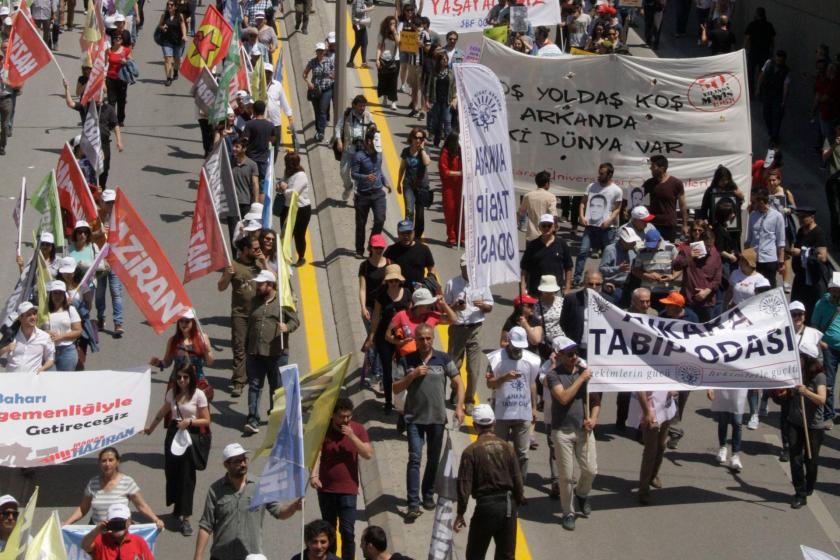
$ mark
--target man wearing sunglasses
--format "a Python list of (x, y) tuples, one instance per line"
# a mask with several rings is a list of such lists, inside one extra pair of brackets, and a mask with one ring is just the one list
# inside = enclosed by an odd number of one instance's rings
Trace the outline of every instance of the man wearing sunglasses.
[(130, 510), (125, 504), (120, 503), (111, 505), (108, 509), (107, 520), (100, 521), (82, 540), (81, 547), (95, 560), (110, 558), (120, 558), (138, 560), (153, 560), (154, 556), (145, 540), (139, 536), (130, 534), (129, 528), (132, 524)]
[(19, 515), (19, 505), (17, 500), (11, 495), (5, 495), (0, 498), (0, 551), (4, 551), (7, 541), (15, 526)]

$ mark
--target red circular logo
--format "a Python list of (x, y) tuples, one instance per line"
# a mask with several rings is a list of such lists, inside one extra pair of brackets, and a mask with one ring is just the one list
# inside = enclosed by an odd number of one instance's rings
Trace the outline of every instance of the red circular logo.
[(695, 80), (688, 89), (688, 100), (690, 105), (697, 110), (705, 112), (718, 112), (723, 111), (735, 105), (743, 94), (743, 88), (740, 80), (736, 75), (729, 72), (722, 72), (703, 76)]

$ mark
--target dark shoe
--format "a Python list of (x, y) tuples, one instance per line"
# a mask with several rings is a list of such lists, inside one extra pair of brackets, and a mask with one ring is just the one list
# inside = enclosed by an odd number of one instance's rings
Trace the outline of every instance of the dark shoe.
[(424, 509), (429, 511), (434, 510), (436, 505), (435, 502), (434, 497), (431, 495), (423, 498), (422, 505)]
[(641, 505), (649, 505), (651, 502), (650, 493), (648, 492), (639, 492), (638, 496), (638, 500)]
[(302, 28), (301, 31), (301, 32), (303, 35), (307, 35), (308, 34), (308, 30), (306, 28)]
[(296, 266), (300, 267), (303, 266), (306, 262), (305, 258), (301, 257), (301, 259), (300, 257), (296, 263)]
[(626, 430), (626, 423), (622, 422), (623, 423), (617, 423), (615, 424), (615, 428), (618, 433), (624, 433)]
[(122, 338), (125, 333), (125, 329), (120, 324), (116, 325), (113, 334), (113, 338), (118, 339)]
[(231, 397), (238, 397), (242, 395), (243, 391), (244, 385), (239, 383), (234, 383), (233, 387), (231, 391)]
[(576, 501), (577, 505), (577, 510), (582, 516), (587, 517), (591, 514), (591, 505), (589, 501), (588, 497), (580, 497), (575, 494)]
[(171, 78), (167, 78), (165, 81), (165, 86), (167, 87), (171, 86), (172, 82), (172, 80)]
[(244, 432), (247, 433), (251, 434), (255, 434), (259, 433), (259, 428), (255, 422), (252, 423), (246, 423), (244, 427)]
[(173, 69), (173, 73), (172, 78), (173, 80), (177, 80), (179, 76), (178, 71), (177, 69)]
[(673, 450), (677, 449), (679, 444), (679, 439), (675, 438), (669, 438), (668, 442), (667, 443), (667, 448)]
[(809, 489), (806, 491), (806, 495), (809, 496), (813, 495), (814, 489)]
[(789, 462), (789, 451), (787, 448), (783, 448), (779, 454), (779, 461), (782, 462)]
[(574, 531), (575, 527), (575, 514), (568, 514), (563, 517), (561, 524), (563, 528), (569, 531)]
[(97, 330), (99, 331), (103, 331), (105, 327), (105, 321), (101, 319), (97, 319), (96, 322)]
[(413, 109), (408, 113), (408, 117), (415, 117), (418, 113), (419, 112), (414, 109)]
[(391, 414), (394, 408), (392, 403), (385, 403), (384, 406), (384, 413), (387, 415)]
[(403, 434), (406, 430), (406, 426), (404, 416), (403, 414), (399, 414), (396, 426), (398, 434)]
[(182, 522), (180, 531), (183, 536), (188, 537), (192, 536), (193, 532), (193, 530), (188, 520), (184, 519)]
[(807, 505), (807, 498), (803, 496), (795, 496), (791, 504), (791, 509), (799, 509), (806, 505)]
[(657, 476), (650, 482), (650, 486), (657, 489), (661, 489), (662, 488), (662, 484), (661, 479)]
[(559, 483), (555, 482), (551, 483), (551, 488), (549, 493), (549, 497), (554, 500), (559, 500), (560, 494)]
[(408, 511), (405, 516), (404, 520), (406, 524), (411, 524), (415, 522), (417, 518), (421, 516), (423, 512), (419, 507), (415, 506), (414, 507), (410, 507)]
[(6, 155), (6, 151), (5, 148), (0, 148), (0, 156), (2, 156)]
[(347, 68), (355, 68), (355, 66), (353, 62), (351, 61), (352, 62), (348, 62), (346, 65)]

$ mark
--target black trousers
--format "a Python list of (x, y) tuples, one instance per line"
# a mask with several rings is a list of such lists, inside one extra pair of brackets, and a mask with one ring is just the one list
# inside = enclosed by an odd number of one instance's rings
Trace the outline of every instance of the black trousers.
[(617, 394), (616, 401), (617, 405), (616, 420), (616, 425), (622, 427), (626, 426), (626, 422), (629, 414), (629, 407), (631, 396), (634, 394), (631, 392), (621, 392)]
[(106, 140), (103, 138), (101, 143), (101, 147), (103, 152), (103, 171), (99, 177), (99, 185), (103, 190), (107, 187), (107, 183), (109, 175), (111, 155), (111, 144), (110, 139)]
[(811, 456), (810, 461), (806, 455), (805, 433), (803, 427), (788, 423), (788, 429), (790, 448), (790, 461), (791, 475), (796, 495), (800, 497), (805, 497), (814, 490), (817, 478), (819, 452), (822, 444), (824, 433), (824, 429), (809, 429)]
[(517, 516), (516, 505), (512, 502), (510, 515), (507, 514), (507, 499), (505, 495), (483, 497), (478, 499), (470, 525), (466, 550), (466, 560), (484, 560), (491, 538), (495, 543), (495, 560), (515, 560), (515, 555)]
[[(306, 251), (306, 235), (312, 212), (311, 206), (298, 207), (294, 228), (292, 234), (294, 241), (297, 254), (298, 260), (303, 259)], [(281, 215), (281, 224), (285, 230), (285, 225), (288, 214), (288, 207), (284, 206)], [(284, 204), (283, 198), (279, 196), (275, 201)]]
[(206, 159), (213, 147), (213, 128), (210, 124), (208, 118), (199, 118), (198, 121), (201, 133), (202, 143), (204, 151), (204, 156)]
[(107, 99), (110, 104), (115, 107), (117, 111), (118, 123), (120, 127), (124, 126), (126, 113), (125, 108), (127, 101), (127, 94), (128, 84), (118, 79), (106, 78)]
[(779, 262), (777, 261), (769, 262), (757, 263), (756, 270), (766, 278), (770, 284), (771, 288), (775, 288), (777, 285), (777, 281)]
[(382, 188), (370, 194), (364, 193), (357, 193), (354, 200), (355, 210), (355, 248), (357, 253), (364, 253), (366, 239), (365, 235), (366, 225), (369, 213), (373, 211), (373, 223), (371, 235), (381, 233), (383, 229), (386, 215), (386, 198)]
[[(173, 513), (176, 517), (185, 516), (191, 516), (193, 512), (193, 499), (196, 482), (196, 471), (192, 463), (190, 450), (180, 456), (172, 455), (170, 448), (172, 440), (177, 430), (177, 421), (174, 420), (170, 422), (164, 442), (165, 450), (166, 505), (173, 505)], [(199, 433), (197, 428), (190, 432)]]

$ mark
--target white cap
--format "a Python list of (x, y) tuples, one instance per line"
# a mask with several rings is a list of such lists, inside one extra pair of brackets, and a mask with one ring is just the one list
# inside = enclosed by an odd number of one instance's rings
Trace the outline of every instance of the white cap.
[(473, 407), (472, 415), (473, 423), (482, 426), (489, 426), (495, 422), (495, 416), (493, 408), (488, 404), (481, 403)]
[(555, 352), (563, 352), (577, 347), (577, 343), (565, 336), (557, 336), (552, 341), (552, 346)]
[(131, 519), (131, 514), (129, 509), (127, 505), (120, 503), (114, 503), (109, 506), (107, 512), (107, 518), (109, 521), (113, 519), (123, 519), (127, 520)]
[(248, 213), (247, 212), (243, 218), (244, 221), (258, 220), (262, 220), (262, 209), (258, 212), (251, 209)]
[(266, 556), (262, 554), (250, 554), (245, 557), (245, 560), (267, 560)]
[(123, 14), (119, 13), (116, 13), (113, 17), (113, 21), (116, 23), (122, 22), (126, 22), (126, 18)]
[(51, 232), (43, 231), (45, 232), (41, 232), (39, 239), (40, 244), (41, 243), (46, 243), (55, 244), (54, 236)]
[(250, 96), (249, 92), (245, 90), (240, 90), (235, 93), (234, 98), (237, 99), (242, 99)]
[(555, 217), (551, 214), (547, 213), (542, 215), (541, 215), (539, 219), (539, 224), (548, 223), (554, 224), (555, 222)]
[(651, 221), (654, 217), (648, 210), (645, 206), (637, 206), (632, 209), (631, 214), (631, 218), (646, 221)]
[(181, 314), (180, 318), (194, 320), (196, 317), (194, 310), (192, 308), (188, 308)]
[(22, 315), (35, 308), (35, 307), (31, 302), (27, 301), (25, 301), (20, 304), (17, 309), (18, 315)]
[(113, 189), (106, 189), (102, 191), (101, 196), (102, 201), (106, 202), (110, 202), (115, 201), (117, 194)]
[(756, 279), (754, 283), (754, 287), (755, 289), (760, 288), (767, 288), (772, 287), (768, 279), (762, 275), (761, 277)]
[(467, 258), (466, 253), (465, 253), (461, 255), (460, 260), (460, 266), (466, 266), (467, 264)]
[(515, 326), (509, 331), (508, 336), (510, 344), (516, 348), (523, 349), (527, 348), (529, 346), (527, 338), (527, 334), (523, 327)]
[(261, 221), (257, 220), (247, 220), (243, 228), (245, 232), (251, 232), (258, 231), (262, 229), (262, 225)]
[(274, 68), (273, 64), (269, 63), (265, 63), (264, 66), (265, 71), (271, 72), (273, 73), (274, 72)]
[(326, 46), (325, 43), (321, 42), (317, 42), (314, 47), (315, 51), (322, 50), (326, 50)]
[(7, 16), (9, 15), (11, 11), (9, 7), (7, 6), (4, 6), (0, 7), (0, 16)]
[(336, 32), (332, 31), (328, 33), (326, 40), (329, 43), (335, 43), (336, 41)]
[(76, 271), (77, 265), (76, 259), (70, 256), (65, 256), (61, 261), (59, 269), (59, 273), (73, 273)]
[(13, 23), (13, 21), (11, 17), (6, 16), (3, 21), (3, 24), (7, 26), (11, 26)]
[(793, 312), (794, 311), (799, 311), (804, 312), (806, 311), (805, 307), (803, 303), (799, 301), (792, 301), (789, 305), (789, 311)]
[(265, 12), (262, 10), (257, 10), (254, 15), (255, 19), (261, 19), (259, 18), (265, 19), (266, 17)]
[(114, 29), (115, 27), (115, 18), (112, 16), (105, 16), (104, 18), (104, 22), (106, 29)]
[(75, 224), (74, 229), (86, 228), (90, 229), (90, 224), (85, 220), (77, 220)]
[(253, 202), (249, 207), (248, 214), (256, 214), (261, 219), (264, 208), (264, 204), (257, 202)]
[(19, 503), (13, 496), (7, 494), (7, 495), (0, 496), (0, 506), (1, 506), (12, 503), (18, 507)]
[(537, 289), (541, 292), (551, 293), (555, 293), (560, 291), (561, 289), (557, 282), (556, 276), (552, 275), (543, 275), (540, 279), (540, 283)]
[(269, 282), (276, 283), (276, 277), (274, 273), (269, 270), (261, 270), (259, 274), (254, 278), (254, 283), (265, 283)]
[(799, 353), (814, 358), (818, 359), (820, 356), (820, 352), (819, 348), (815, 343), (805, 340), (799, 343)]
[(381, 133), (377, 132), (374, 135), (373, 142), (374, 148), (377, 153), (382, 153), (383, 150), (382, 145)]
[(223, 452), (223, 460), (226, 461), (230, 460), (232, 458), (247, 454), (247, 452), (240, 443), (231, 443), (224, 447)]
[(413, 305), (430, 305), (435, 304), (437, 300), (431, 293), (427, 288), (418, 288), (413, 292), (412, 297), (412, 301)]
[(56, 291), (65, 292), (67, 291), (65, 282), (58, 280), (54, 280), (48, 284), (47, 289), (48, 292), (52, 292)]
[(262, 51), (259, 46), (259, 44), (255, 44), (250, 51), (250, 55), (255, 56), (260, 56), (262, 55)]
[(191, 437), (188, 431), (183, 429), (178, 429), (173, 438), (170, 445), (170, 450), (173, 456), (182, 456), (190, 446), (192, 443)]
[(831, 280), (830, 280), (828, 285), (828, 289), (836, 288), (840, 288), (840, 272), (835, 272), (832, 273), (832, 275)]
[(230, 107), (228, 107), (226, 111), (226, 115), (230, 116), (235, 114), (234, 110)]

